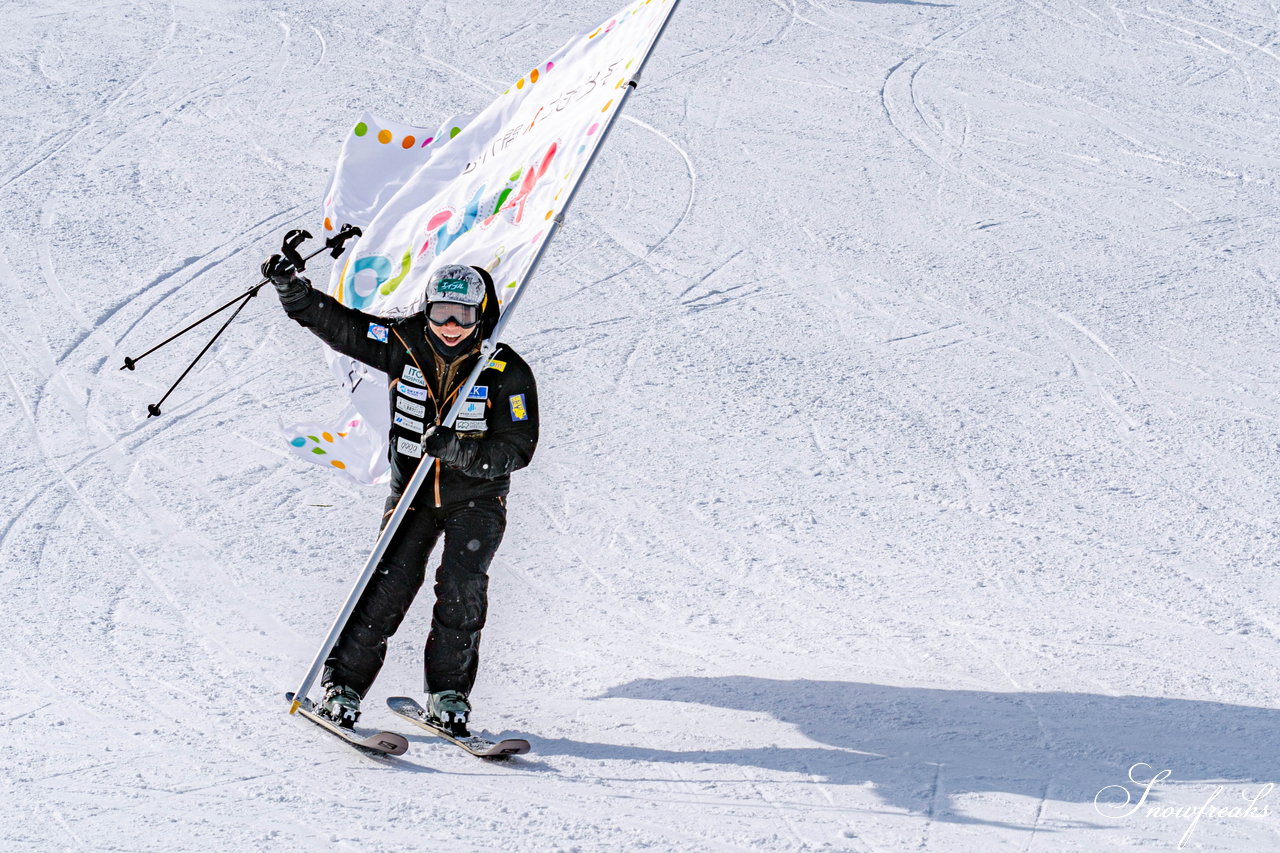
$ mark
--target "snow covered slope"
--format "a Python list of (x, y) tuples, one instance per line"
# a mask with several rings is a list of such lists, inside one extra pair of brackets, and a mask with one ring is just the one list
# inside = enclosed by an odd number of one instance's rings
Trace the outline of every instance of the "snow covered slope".
[[(1280, 703), (1278, 284), (1280, 280), (1280, 8), (1274, 0), (686, 0), (513, 324), (510, 337), (538, 373), (545, 421), (535, 465), (515, 476), (476, 699), (478, 727), (528, 733), (533, 755), (487, 765), (413, 732), (405, 760), (379, 764), (288, 717), (280, 694), (295, 686), (373, 540), (383, 495), (287, 456), (277, 425), (336, 410), (340, 402), (314, 340), (265, 296), (253, 303), (154, 420), (144, 414), (204, 342), (197, 332), (123, 373), (119, 364), (255, 281), (257, 265), (289, 227), (312, 227), (338, 143), (361, 109), (422, 125), (476, 109), (618, 0), (380, 2), (38, 2), (5, 5), (0, 43), (0, 333), (3, 512), (0, 516), (0, 847), (9, 850), (413, 849), (1097, 851), (1184, 848), (1256, 851), (1280, 846)], [(391, 727), (385, 696), (418, 691), (429, 605), (421, 600), (394, 641), (366, 720)], [(1169, 770), (1132, 815), (1118, 788), (1136, 763), (1139, 781)], [(1188, 815), (1207, 801), (1232, 813)]]

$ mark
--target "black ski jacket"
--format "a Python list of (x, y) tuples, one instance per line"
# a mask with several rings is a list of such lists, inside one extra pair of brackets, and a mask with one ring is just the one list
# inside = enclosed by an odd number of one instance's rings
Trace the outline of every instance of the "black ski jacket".
[[(392, 423), (389, 435), (392, 498), (398, 498), (415, 472), (423, 454), (421, 443), (425, 429), (441, 422), (479, 357), (479, 341), (489, 337), (497, 323), (498, 311), (492, 280), (485, 274), (487, 293), (475, 345), (451, 361), (439, 356), (426, 338), (426, 317), (420, 312), (402, 319), (379, 318), (348, 307), (313, 288), (306, 297), (284, 304), (288, 315), (322, 339), (330, 348), (388, 374)], [(511, 347), (500, 343), (479, 377), (454, 425), (460, 440), (481, 443), (473, 462), (463, 471), (434, 460), (434, 470), (415, 498), (415, 504), (440, 507), (479, 497), (504, 497), (509, 491), (510, 473), (528, 465), (538, 440), (538, 401), (533, 373), (524, 360)]]

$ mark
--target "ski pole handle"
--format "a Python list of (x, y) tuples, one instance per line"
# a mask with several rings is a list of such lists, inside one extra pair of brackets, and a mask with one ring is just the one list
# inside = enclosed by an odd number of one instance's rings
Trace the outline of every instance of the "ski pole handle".
[(318, 254), (322, 249), (304, 259), (298, 254), (297, 247), (304, 241), (313, 238), (309, 231), (301, 229), (295, 229), (287, 232), (282, 244), (281, 253), (288, 262), (299, 272), (305, 271), (306, 261)]
[(325, 241), (326, 248), (330, 249), (332, 258), (337, 259), (341, 255), (344, 250), (346, 242), (354, 237), (357, 238), (362, 235), (362, 229), (356, 226), (349, 224), (343, 224), (339, 230)]

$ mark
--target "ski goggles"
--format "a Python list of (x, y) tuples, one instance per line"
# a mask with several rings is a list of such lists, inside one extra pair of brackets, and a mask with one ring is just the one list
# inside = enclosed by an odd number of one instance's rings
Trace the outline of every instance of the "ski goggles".
[(472, 328), (480, 321), (480, 310), (479, 306), (447, 302), (433, 302), (428, 307), (427, 316), (430, 323), (436, 326), (443, 326), (452, 321), (462, 328)]

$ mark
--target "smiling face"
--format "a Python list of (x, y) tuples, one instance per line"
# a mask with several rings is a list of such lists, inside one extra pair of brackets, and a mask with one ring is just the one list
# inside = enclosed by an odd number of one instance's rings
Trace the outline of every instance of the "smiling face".
[(480, 319), (480, 310), (478, 306), (440, 301), (428, 304), (426, 312), (428, 330), (447, 347), (454, 347), (466, 340), (477, 327)]
[(428, 323), (429, 332), (447, 346), (453, 347), (464, 341), (475, 331), (475, 327), (465, 328), (457, 324), (455, 320), (451, 319), (442, 326), (438, 326), (433, 323)]

